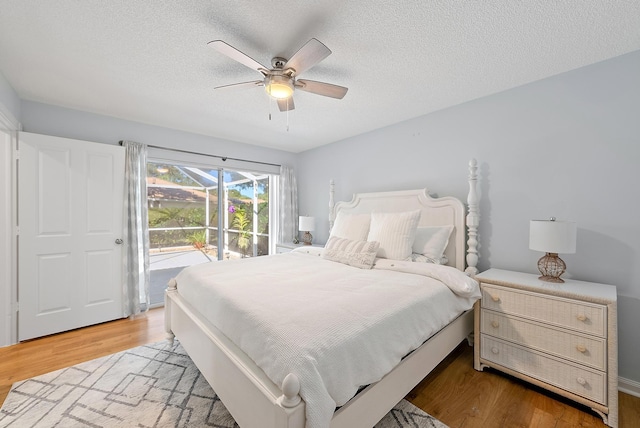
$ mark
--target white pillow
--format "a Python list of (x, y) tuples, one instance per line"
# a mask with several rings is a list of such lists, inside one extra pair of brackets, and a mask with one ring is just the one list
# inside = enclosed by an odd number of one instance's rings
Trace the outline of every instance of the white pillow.
[(347, 214), (343, 212), (339, 212), (335, 220), (334, 224), (330, 233), (330, 237), (338, 237), (358, 241), (366, 241), (369, 231), (371, 220), (370, 214)]
[(365, 269), (371, 269), (375, 260), (379, 246), (378, 242), (357, 241), (336, 237), (330, 237), (325, 246), (322, 252), (322, 258), (360, 268)]
[(412, 253), (412, 248), (415, 238), (415, 233), (421, 214), (420, 210), (410, 211), (412, 212), (390, 213), (371, 213), (371, 225), (367, 239), (367, 241), (376, 241), (380, 243), (380, 247), (378, 251), (378, 257), (396, 260), (406, 260)]
[(421, 227), (416, 229), (415, 238), (412, 249), (413, 254), (420, 254), (438, 264), (446, 264), (442, 262), (443, 254), (448, 244), (450, 236), (453, 230), (453, 225), (447, 226)]

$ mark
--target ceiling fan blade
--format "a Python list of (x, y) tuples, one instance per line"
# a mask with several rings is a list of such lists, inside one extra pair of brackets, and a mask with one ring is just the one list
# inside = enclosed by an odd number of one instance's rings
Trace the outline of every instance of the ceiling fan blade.
[(295, 70), (295, 75), (299, 75), (312, 67), (324, 59), (331, 54), (331, 50), (322, 43), (313, 37), (291, 57), (283, 67), (285, 70), (289, 68)]
[(258, 80), (256, 81), (246, 82), (230, 84), (229, 85), (225, 85), (214, 87), (214, 89), (237, 89), (245, 87), (249, 87), (262, 86), (265, 84), (262, 80)]
[(294, 104), (293, 97), (288, 97), (290, 98), (282, 99), (278, 99), (277, 102), (280, 111), (282, 112), (292, 110), (294, 110), (295, 106)]
[(266, 75), (267, 68), (250, 57), (242, 52), (231, 46), (225, 42), (221, 40), (215, 40), (207, 43), (219, 52), (240, 63), (250, 68), (260, 72)]
[(300, 90), (316, 94), (334, 98), (338, 99), (342, 99), (348, 91), (348, 88), (332, 84), (326, 83), (303, 79), (296, 80), (295, 88)]

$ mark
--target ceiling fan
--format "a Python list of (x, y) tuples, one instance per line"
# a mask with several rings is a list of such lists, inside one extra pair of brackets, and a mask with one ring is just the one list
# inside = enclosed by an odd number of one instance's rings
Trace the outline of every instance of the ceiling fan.
[(274, 57), (271, 62), (271, 68), (267, 68), (247, 55), (221, 40), (215, 40), (207, 43), (219, 52), (244, 65), (259, 72), (263, 75), (264, 79), (215, 87), (214, 89), (231, 89), (256, 86), (264, 86), (267, 94), (276, 99), (280, 111), (294, 110), (293, 94), (295, 89), (342, 100), (349, 88), (332, 84), (297, 78), (300, 74), (314, 66), (331, 54), (331, 50), (315, 38), (312, 38), (289, 59)]

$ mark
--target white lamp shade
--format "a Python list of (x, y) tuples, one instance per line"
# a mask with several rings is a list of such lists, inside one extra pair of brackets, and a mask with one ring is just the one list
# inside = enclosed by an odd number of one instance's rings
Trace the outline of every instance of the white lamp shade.
[(529, 246), (531, 250), (553, 253), (563, 253), (567, 254), (576, 252), (576, 245), (577, 227), (576, 222), (548, 220), (530, 220), (530, 239)]
[(299, 216), (299, 230), (302, 231), (314, 231), (315, 219), (314, 217), (308, 216)]

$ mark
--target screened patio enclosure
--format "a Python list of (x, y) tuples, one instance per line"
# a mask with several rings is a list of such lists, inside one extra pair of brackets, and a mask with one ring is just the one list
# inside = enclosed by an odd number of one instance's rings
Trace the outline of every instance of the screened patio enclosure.
[[(247, 172), (198, 167), (149, 161), (147, 165), (147, 192), (149, 221), (151, 284), (153, 289), (159, 281), (162, 292), (166, 286), (166, 281), (185, 266), (219, 260), (259, 256), (269, 254), (270, 245), (269, 222), (269, 201), (270, 175)], [(171, 269), (164, 275), (156, 271)], [(153, 278), (162, 276), (158, 281)]]

